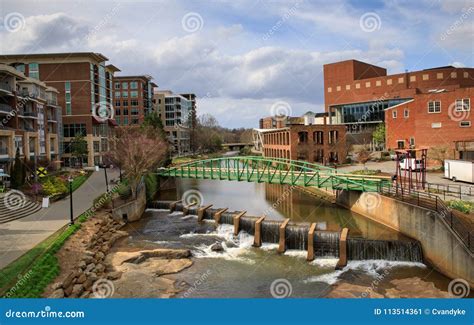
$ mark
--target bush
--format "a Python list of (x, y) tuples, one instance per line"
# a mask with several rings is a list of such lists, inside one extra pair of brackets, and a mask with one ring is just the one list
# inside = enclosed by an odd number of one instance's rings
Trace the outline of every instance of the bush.
[(453, 201), (448, 201), (448, 206), (453, 209), (467, 214), (474, 212), (474, 202), (467, 201), (461, 200), (451, 200)]
[(145, 177), (146, 195), (147, 201), (152, 200), (158, 190), (158, 178), (156, 174), (152, 173), (145, 175)]

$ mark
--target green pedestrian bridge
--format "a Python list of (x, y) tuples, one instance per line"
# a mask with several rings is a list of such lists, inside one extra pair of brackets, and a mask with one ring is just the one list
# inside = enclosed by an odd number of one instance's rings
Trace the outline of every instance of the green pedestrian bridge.
[(384, 186), (390, 185), (391, 179), (387, 176), (376, 176), (358, 175), (340, 172), (336, 169), (321, 165), (307, 162), (280, 158), (266, 158), (255, 156), (245, 156), (241, 157), (225, 157), (201, 160), (197, 160), (166, 168), (158, 169), (158, 176), (201, 179), (254, 182), (259, 183), (282, 184), (295, 186), (312, 187), (340, 190), (349, 190), (369, 192), (377, 192)]

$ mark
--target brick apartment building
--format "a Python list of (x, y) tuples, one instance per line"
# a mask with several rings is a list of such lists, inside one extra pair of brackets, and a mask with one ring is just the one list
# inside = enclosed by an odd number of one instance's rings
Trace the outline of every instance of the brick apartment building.
[(56, 88), (59, 92), (57, 96), (58, 104), (62, 107), (63, 129), (64, 142), (62, 158), (65, 166), (71, 166), (80, 164), (70, 153), (70, 142), (76, 135), (84, 136), (88, 144), (88, 157), (81, 162), (86, 166), (93, 166), (101, 163), (103, 155), (109, 148), (108, 139), (117, 123), (109, 117), (113, 115), (111, 111), (113, 99), (113, 76), (119, 69), (110, 64), (106, 65), (108, 58), (99, 53), (86, 52), (67, 53), (31, 54), (0, 55), (0, 62), (14, 67), (29, 77), (43, 81), (46, 85)]
[(303, 160), (322, 164), (339, 163), (344, 162), (347, 154), (346, 141), (346, 127), (343, 125), (330, 125), (326, 123), (326, 117), (322, 115), (322, 124), (320, 114), (317, 115), (311, 112), (307, 112), (303, 117), (268, 117), (261, 119), (259, 131), (261, 140), (262, 152), (265, 157), (285, 158), (295, 160)]
[(387, 75), (386, 69), (355, 60), (349, 60), (324, 65), (325, 109), (329, 115), (331, 124), (339, 124), (347, 127), (349, 143), (369, 143), (371, 135), (377, 124), (386, 123), (386, 147), (390, 149), (416, 147), (446, 146), (454, 150), (455, 142), (466, 141), (474, 139), (470, 109), (473, 95), (474, 79), (474, 68), (457, 68), (449, 66), (391, 75)]
[(115, 119), (118, 125), (122, 125), (124, 126), (141, 124), (144, 120), (145, 116), (153, 110), (153, 96), (154, 88), (158, 86), (152, 81), (152, 77), (147, 75), (140, 75), (138, 76), (114, 76), (114, 97)]
[(191, 135), (193, 116), (195, 116), (195, 94), (187, 94), (188, 98), (180, 94), (175, 94), (171, 91), (167, 90), (155, 91), (154, 96), (156, 108), (161, 117), (164, 128), (172, 148), (173, 154), (179, 156), (186, 155), (191, 153)]
[(61, 109), (57, 101), (58, 91), (35, 78), (33, 73), (30, 77), (8, 65), (0, 64), (0, 169), (10, 172), (18, 148), (21, 158), (33, 162), (48, 161), (52, 167), (59, 167), (59, 147), (61, 124)]

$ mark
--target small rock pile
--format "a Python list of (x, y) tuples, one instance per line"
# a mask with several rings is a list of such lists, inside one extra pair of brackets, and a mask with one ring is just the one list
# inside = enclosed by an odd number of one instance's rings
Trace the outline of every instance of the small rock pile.
[(92, 220), (97, 227), (97, 231), (89, 240), (85, 239), (83, 241), (87, 248), (82, 255), (78, 257), (78, 266), (65, 277), (63, 281), (54, 283), (52, 286), (53, 293), (49, 295), (49, 298), (83, 298), (94, 297), (93, 286), (96, 281), (100, 279), (115, 280), (120, 279), (122, 272), (107, 272), (104, 260), (110, 249), (117, 240), (128, 235), (128, 233), (120, 230), (126, 223), (115, 221), (108, 215)]

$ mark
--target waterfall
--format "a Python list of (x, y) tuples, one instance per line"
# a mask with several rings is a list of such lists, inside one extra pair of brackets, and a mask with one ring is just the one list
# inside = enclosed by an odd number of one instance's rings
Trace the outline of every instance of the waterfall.
[(233, 220), (234, 216), (238, 214), (240, 212), (224, 212), (221, 216), (220, 223), (222, 224), (226, 224), (233, 225)]
[(173, 201), (153, 201), (148, 203), (147, 207), (153, 209), (169, 209), (172, 202)]
[(262, 224), (262, 242), (269, 243), (278, 243), (279, 241), (279, 227), (281, 223), (281, 221), (274, 221), (268, 220), (270, 221), (263, 221)]
[(255, 231), (255, 223), (257, 219), (258, 218), (241, 217), (240, 220), (239, 229), (248, 233), (249, 234), (254, 235)]
[(418, 241), (401, 241), (369, 240), (361, 238), (348, 238), (348, 259), (353, 260), (358, 260), (379, 259), (395, 261), (423, 262), (423, 257), (421, 245)]
[(288, 225), (286, 229), (285, 235), (286, 239), (286, 247), (289, 249), (303, 250), (307, 250), (307, 247), (309, 226), (293, 225)]
[(315, 256), (322, 257), (339, 257), (339, 240), (340, 232), (316, 231), (314, 235), (314, 248)]

